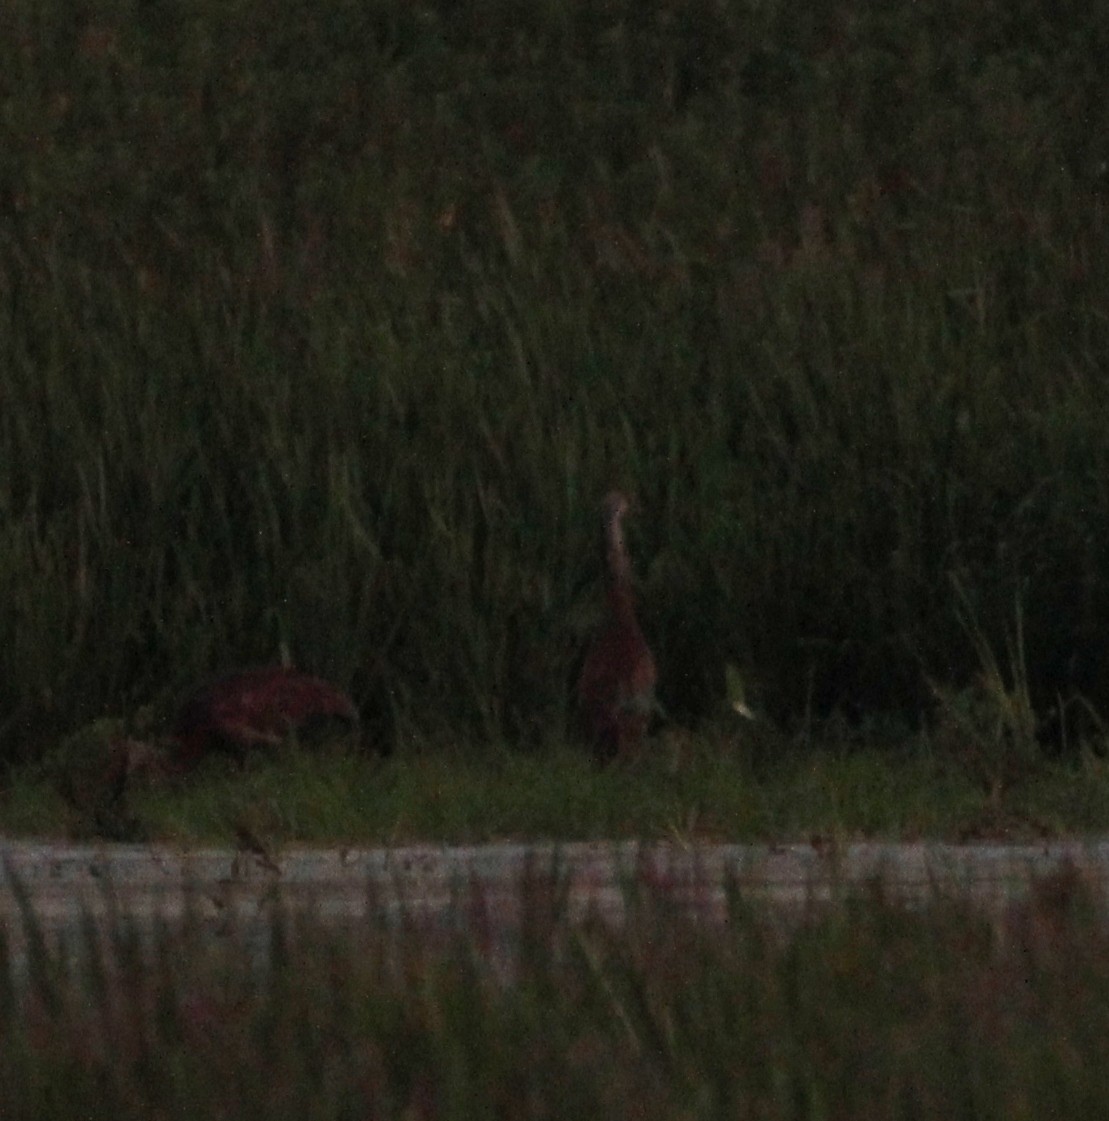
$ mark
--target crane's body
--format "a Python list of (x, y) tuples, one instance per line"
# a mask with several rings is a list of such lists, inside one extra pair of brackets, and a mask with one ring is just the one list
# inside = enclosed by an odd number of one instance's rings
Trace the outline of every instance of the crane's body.
[(657, 673), (654, 659), (636, 617), (630, 564), (623, 533), (623, 519), (628, 509), (628, 500), (620, 492), (610, 492), (603, 503), (603, 525), (607, 570), (607, 619), (588, 651), (578, 682), (578, 701), (586, 735), (599, 753), (606, 758), (631, 756), (636, 752), (657, 706), (654, 695)]
[(198, 688), (183, 704), (172, 725), (171, 734), (175, 747), (175, 763), (189, 767), (215, 747), (243, 751), (262, 745), (275, 745), (313, 721), (331, 718), (357, 723), (358, 714), (353, 702), (339, 689), (323, 679), (286, 667), (274, 666), (242, 670), (221, 676)]

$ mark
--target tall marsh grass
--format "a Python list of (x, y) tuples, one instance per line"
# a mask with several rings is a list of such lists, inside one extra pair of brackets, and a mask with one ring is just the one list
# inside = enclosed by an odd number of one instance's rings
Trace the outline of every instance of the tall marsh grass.
[(563, 735), (575, 662), (598, 607), (595, 500), (614, 483), (638, 498), (632, 541), (668, 710), (687, 721), (723, 704), (725, 664), (741, 665), (759, 707), (787, 723), (817, 712), (918, 714), (934, 678), (961, 689), (979, 666), (950, 587), (956, 574), (987, 639), (999, 645), (1019, 594), (1030, 691), (1041, 708), (1076, 689), (1099, 701), (1109, 612), (1107, 425), (1106, 111), (1100, 62), (1109, 48), (1109, 9), (1095, 4), (1076, 27), (1051, 3), (763, 5), (680, 4), (312, 2), (160, 4), (99, 0), (81, 7), (13, 0), (0, 18), (0, 206), (0, 755), (31, 757), (60, 732), (101, 716), (166, 703), (198, 675), (283, 654), (350, 687), (382, 742), (413, 734), (542, 743)]
[(735, 899), (727, 922), (715, 927), (696, 922), (644, 897), (633, 925), (618, 933), (590, 924), (576, 926), (538, 906), (527, 912), (512, 976), (497, 967), (481, 937), (363, 929), (343, 934), (277, 924), (261, 964), (248, 965), (237, 940), (163, 931), (143, 946), (122, 923), (98, 949), (89, 925), (84, 968), (76, 971), (41, 945), (31, 978), (14, 984), (0, 941), (0, 1108), (12, 1118), (196, 1116), (251, 1118), (795, 1118), (956, 1119), (1095, 1116), (1109, 1088), (1103, 1054), (1109, 1019), (1109, 948), (1095, 902), (1079, 881), (1062, 874), (993, 922), (964, 900), (941, 898), (915, 912), (874, 894), (782, 926)]

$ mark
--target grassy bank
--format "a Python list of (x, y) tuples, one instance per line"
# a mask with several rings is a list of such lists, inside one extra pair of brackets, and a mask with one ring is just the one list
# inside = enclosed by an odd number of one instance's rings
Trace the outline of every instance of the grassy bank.
[(0, 158), (0, 635), (0, 757), (30, 760), (87, 721), (169, 703), (188, 683), (227, 666), (272, 661), (282, 653), (350, 688), (375, 736), (396, 746), (423, 736), (537, 743), (564, 733), (575, 663), (598, 608), (595, 501), (614, 482), (639, 498), (632, 542), (665, 705), (684, 724), (719, 713), (728, 662), (741, 667), (756, 703), (786, 728), (823, 714), (893, 713), (913, 724), (931, 704), (930, 680), (961, 691), (983, 667), (972, 631), (1003, 653), (1021, 616), (1029, 693), (1041, 717), (1076, 690), (1100, 701), (1109, 621), (1107, 354), (1106, 112), (1100, 65), (1109, 47), (1109, 9), (1097, 3), (1075, 23), (1051, 3), (808, 4), (520, 3), (287, 2), (278, 18), (258, 0), (52, 4), (13, 0), (0, 18), (0, 91), (6, 134)]
[(1109, 1000), (1106, 932), (1081, 884), (1064, 876), (1041, 885), (994, 924), (955, 898), (913, 912), (873, 896), (812, 916), (786, 933), (735, 900), (727, 924), (701, 927), (642, 899), (636, 922), (620, 934), (528, 912), (513, 981), (497, 979), (482, 942), (363, 929), (354, 940), (286, 926), (275, 929), (266, 968), (245, 969), (236, 940), (160, 934), (146, 958), (124, 925), (107, 941), (102, 968), (77, 975), (42, 949), (32, 951), (31, 983), (21, 991), (10, 985), (7, 955), (0, 950), (0, 1104), (10, 1117), (232, 1116), (242, 1118), (737, 1118), (1077, 1118), (1095, 1115), (1109, 1088), (1102, 1058)]
[(341, 748), (316, 756), (290, 750), (243, 767), (217, 758), (178, 780), (135, 778), (123, 796), (71, 760), (54, 770), (21, 769), (0, 792), (0, 835), (78, 839), (169, 840), (192, 844), (257, 845), (277, 851), (287, 843), (389, 845), (424, 842), (475, 843), (497, 840), (665, 839), (680, 842), (788, 841), (863, 837), (1027, 840), (1070, 834), (1109, 833), (1109, 766), (1091, 754), (1060, 761), (1037, 760), (1015, 770), (1007, 758), (971, 757), (920, 744), (892, 749), (887, 739), (812, 748), (773, 745), (769, 751), (731, 737), (685, 741), (661, 736), (641, 763), (600, 770), (580, 750), (564, 747), (531, 752), (483, 747), (409, 751), (385, 760)]

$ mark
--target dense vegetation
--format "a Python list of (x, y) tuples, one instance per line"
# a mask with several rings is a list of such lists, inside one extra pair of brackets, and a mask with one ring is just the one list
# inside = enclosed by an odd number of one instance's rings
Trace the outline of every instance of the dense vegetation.
[[(0, 15), (0, 752), (3, 771), (2, 831), (271, 842), (606, 835), (705, 839), (852, 833), (992, 835), (1106, 827), (1108, 777), (1097, 710), (1109, 703), (1109, 236), (1108, 6), (1105, 2), (806, 0), (6, 0)], [(1107, 944), (1098, 895), (1062, 878), (992, 925), (958, 899), (911, 912), (876, 896), (782, 929), (738, 900), (721, 930), (648, 911), (620, 936), (555, 920), (528, 932), (512, 984), (487, 969), (486, 946), (360, 930), (354, 942), (275, 924), (268, 968), (245, 968), (240, 945), (162, 930), (144, 943), (121, 919), (97, 970), (75, 971), (35, 941), (35, 916), (0, 933), (0, 1111), (13, 1117), (994, 1117), (1095, 1116), (1106, 1100)], [(231, 773), (223, 759), (181, 785), (138, 782), (125, 799), (103, 777), (106, 744), (147, 734), (187, 685), (221, 668), (288, 657), (351, 690), (368, 744), (399, 748), (388, 760), (330, 746), (326, 767), (291, 750)], [(612, 484), (636, 496), (631, 544), (670, 725), (632, 769), (600, 770), (565, 744), (574, 669), (599, 607), (596, 501)], [(13, 985), (13, 942), (30, 934), (30, 969)]]
[(919, 719), (938, 685), (955, 708), (996, 651), (1002, 694), (1026, 691), (1041, 716), (1077, 691), (1101, 701), (1109, 617), (1109, 503), (1107, 191), (1109, 6), (1021, 2), (606, 2), (260, 0), (10, 0), (0, 14), (0, 756), (20, 760), (95, 718), (166, 704), (186, 683), (221, 667), (290, 657), (350, 688), (381, 743), (417, 736), (547, 742), (563, 736), (574, 665), (598, 602), (595, 501), (614, 482), (639, 499), (632, 543), (666, 706), (680, 724), (719, 712), (729, 662), (740, 668), (754, 702), (785, 727), (828, 713)]

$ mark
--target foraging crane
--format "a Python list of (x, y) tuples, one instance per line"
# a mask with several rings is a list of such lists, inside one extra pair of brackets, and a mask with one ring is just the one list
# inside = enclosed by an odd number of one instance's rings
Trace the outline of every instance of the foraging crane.
[(657, 673), (653, 657), (636, 619), (630, 562), (623, 533), (623, 519), (629, 508), (628, 499), (619, 491), (611, 491), (603, 501), (603, 530), (607, 569), (607, 620), (588, 651), (577, 685), (579, 707), (587, 736), (602, 758), (624, 758), (634, 754), (647, 729), (651, 714), (657, 707), (654, 695)]
[(175, 748), (174, 763), (183, 768), (191, 767), (213, 748), (222, 747), (243, 751), (259, 745), (275, 745), (313, 721), (325, 718), (339, 718), (355, 724), (358, 720), (357, 710), (348, 696), (325, 680), (287, 667), (274, 666), (243, 670), (221, 676), (197, 689), (184, 703), (173, 722), (171, 733)]

